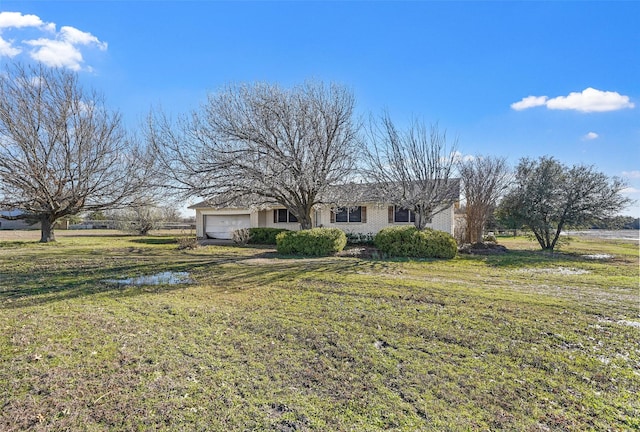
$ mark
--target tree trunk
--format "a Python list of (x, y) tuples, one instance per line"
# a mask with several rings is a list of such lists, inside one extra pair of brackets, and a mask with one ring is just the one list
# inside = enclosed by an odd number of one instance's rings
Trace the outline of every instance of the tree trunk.
[(301, 214), (298, 218), (301, 230), (305, 230), (310, 229), (313, 227), (312, 220), (312, 218), (310, 214), (311, 212), (309, 211), (304, 213), (300, 212)]
[(41, 236), (40, 243), (56, 242), (55, 236), (54, 229), (55, 220), (52, 221), (49, 217), (43, 217), (40, 219), (41, 227)]
[(477, 242), (482, 243), (484, 240), (483, 231), (483, 226), (481, 223), (480, 225), (476, 225), (475, 230), (475, 242)]
[(420, 231), (426, 228), (427, 222), (430, 219), (426, 216), (430, 216), (430, 212), (428, 215), (423, 213), (424, 212), (416, 211), (415, 214), (415, 219), (414, 226)]
[(553, 239), (550, 245), (550, 250), (552, 251), (554, 250), (561, 233), (564, 223), (562, 222), (560, 222), (556, 231)]

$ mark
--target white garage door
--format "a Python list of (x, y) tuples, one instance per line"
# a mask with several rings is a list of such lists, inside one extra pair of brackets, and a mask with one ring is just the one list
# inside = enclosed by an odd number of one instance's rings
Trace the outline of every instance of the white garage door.
[(231, 239), (233, 231), (244, 228), (250, 228), (250, 215), (243, 214), (241, 215), (205, 215), (204, 223), (206, 236), (210, 238), (223, 239)]

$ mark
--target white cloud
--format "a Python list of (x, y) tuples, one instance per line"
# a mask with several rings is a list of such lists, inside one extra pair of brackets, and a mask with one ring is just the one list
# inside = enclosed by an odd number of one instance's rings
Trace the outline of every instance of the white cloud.
[(90, 33), (81, 31), (75, 28), (68, 26), (63, 26), (60, 31), (61, 38), (67, 42), (76, 45), (76, 44), (87, 45), (95, 44), (99, 49), (103, 50), (107, 50), (107, 43), (99, 41), (97, 37), (94, 36)]
[(77, 71), (83, 69), (92, 70), (84, 65), (84, 60), (81, 47), (94, 47), (103, 51), (107, 49), (108, 44), (99, 40), (96, 36), (70, 26), (62, 26), (60, 31), (56, 31), (56, 24), (43, 22), (37, 15), (23, 15), (19, 12), (0, 12), (0, 30), (11, 30), (15, 33), (19, 33), (21, 29), (28, 27), (37, 29), (35, 31), (40, 33), (39, 37), (33, 38), (33, 30), (30, 31), (31, 40), (26, 38), (7, 40), (0, 37), (0, 57), (14, 57), (26, 51), (31, 58), (48, 66), (57, 67), (65, 67)]
[(632, 171), (623, 171), (622, 174), (623, 177), (635, 179), (640, 179), (640, 170), (634, 170)]
[(547, 96), (529, 96), (524, 98), (520, 101), (511, 104), (511, 108), (518, 111), (534, 107), (541, 106), (545, 105), (547, 100)]
[(34, 15), (23, 15), (19, 12), (0, 12), (0, 29), (5, 28), (15, 28), (34, 27), (38, 27), (45, 26), (45, 24), (38, 16)]
[(36, 47), (30, 54), (32, 58), (46, 65), (54, 67), (66, 67), (76, 71), (80, 70), (83, 59), (81, 52), (73, 45), (67, 42), (43, 38), (24, 42), (27, 44)]
[(567, 96), (560, 96), (552, 98), (545, 96), (529, 96), (516, 103), (511, 104), (511, 108), (515, 110), (522, 110), (538, 106), (545, 106), (549, 109), (556, 110), (575, 110), (581, 112), (604, 112), (635, 108), (635, 104), (631, 102), (629, 97), (612, 91), (603, 91), (589, 87), (581, 92), (572, 92)]
[[(475, 159), (475, 156), (474, 156), (470, 154), (464, 154), (459, 151), (456, 151), (452, 153), (453, 159), (457, 162), (465, 161), (464, 162), (470, 161)], [(443, 158), (443, 161), (447, 160)]]
[(640, 193), (640, 189), (639, 189), (632, 187), (627, 187), (619, 191), (623, 194), (627, 195), (631, 195)]
[(5, 56), (10, 58), (14, 57), (22, 52), (22, 50), (18, 48), (15, 48), (12, 44), (12, 42), (4, 40), (1, 36), (0, 39), (0, 57)]
[(575, 110), (583, 112), (599, 112), (614, 111), (627, 108), (633, 108), (635, 105), (629, 101), (629, 97), (621, 95), (616, 92), (606, 91), (602, 91), (592, 88), (588, 88), (579, 93), (574, 91), (565, 97), (561, 96), (548, 100), (546, 105), (549, 109), (570, 110)]
[(583, 136), (583, 140), (594, 140), (598, 138), (599, 136), (597, 133), (593, 132), (589, 132)]

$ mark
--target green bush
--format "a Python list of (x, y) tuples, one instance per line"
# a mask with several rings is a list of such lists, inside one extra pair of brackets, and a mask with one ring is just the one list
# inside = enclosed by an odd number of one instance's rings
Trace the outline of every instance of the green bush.
[(325, 256), (334, 254), (342, 250), (346, 244), (346, 235), (342, 230), (335, 228), (314, 228), (309, 230), (293, 231), (287, 231), (279, 233), (276, 237), (277, 242), (276, 245), (278, 253), (285, 254), (295, 254), (317, 256)]
[(352, 233), (346, 232), (347, 243), (351, 245), (374, 245), (374, 233)]
[(280, 233), (288, 230), (281, 228), (249, 228), (249, 235), (250, 233), (249, 243), (253, 244), (276, 245), (276, 236)]
[(457, 245), (454, 238), (450, 234), (428, 228), (420, 231), (413, 226), (396, 226), (382, 229), (376, 236), (374, 240), (375, 246), (383, 252), (390, 256), (403, 257), (438, 258), (443, 258), (450, 259), (456, 256), (457, 252)]

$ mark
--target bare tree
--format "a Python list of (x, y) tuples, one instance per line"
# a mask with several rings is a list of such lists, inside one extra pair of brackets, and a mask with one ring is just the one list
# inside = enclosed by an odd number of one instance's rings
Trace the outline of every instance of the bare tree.
[(21, 210), (20, 218), (35, 218), (41, 223), (41, 242), (55, 241), (53, 225), (58, 219), (85, 211), (96, 211), (121, 205), (142, 188), (147, 174), (145, 167), (139, 163), (143, 158), (137, 156), (138, 151), (126, 137), (122, 128), (119, 115), (106, 109), (102, 98), (94, 91), (85, 92), (79, 84), (77, 75), (66, 70), (41, 66), (27, 67), (15, 64), (6, 66), (0, 76), (0, 207)]
[(116, 210), (111, 213), (111, 217), (115, 222), (115, 227), (120, 230), (144, 236), (148, 235), (150, 231), (159, 229), (166, 220), (164, 216), (162, 208), (150, 204), (148, 205), (137, 205), (126, 209)]
[(353, 118), (354, 98), (350, 91), (338, 85), (308, 82), (302, 85), (287, 89), (272, 84), (232, 85), (211, 96), (199, 111), (173, 122), (161, 113), (154, 113), (149, 117), (148, 139), (158, 151), (162, 170), (170, 176), (172, 185), (188, 196), (203, 196), (218, 204), (226, 204), (242, 201), (258, 205), (278, 203), (289, 209), (304, 230), (312, 226), (311, 209), (321, 202), (323, 194), (329, 185), (344, 182), (353, 176), (359, 128)]
[(472, 158), (460, 160), (458, 164), (458, 170), (463, 186), (463, 194), (465, 198), (465, 213), (466, 219), (465, 242), (470, 243), (481, 242), (483, 238), (484, 228), (495, 208), (498, 200), (506, 190), (509, 184), (510, 176), (510, 171), (505, 158), (499, 157), (491, 157), (477, 156)]
[(456, 159), (456, 142), (449, 148), (447, 144), (446, 133), (441, 133), (437, 125), (433, 125), (429, 128), (421, 122), (414, 119), (406, 131), (399, 131), (386, 112), (378, 122), (372, 121), (369, 128), (370, 142), (363, 146), (362, 157), (364, 176), (376, 187), (381, 198), (392, 204), (411, 211), (415, 215), (414, 224), (419, 229), (424, 229), (433, 216), (443, 211), (459, 199), (459, 179), (453, 178)]
[(148, 235), (150, 231), (160, 229), (170, 223), (179, 222), (183, 217), (176, 208), (169, 205), (157, 205), (150, 201), (145, 203), (138, 203), (127, 208), (110, 211), (109, 218), (115, 221), (115, 227), (120, 230), (144, 236)]
[(632, 201), (619, 193), (627, 186), (624, 182), (617, 178), (609, 178), (604, 174), (596, 171), (592, 166), (576, 165), (569, 168), (551, 157), (542, 157), (538, 160), (522, 158), (515, 173), (514, 188), (505, 196), (500, 205), (502, 213), (522, 222), (531, 229), (542, 249), (551, 251), (555, 248), (562, 230), (568, 227), (581, 225), (613, 216)]

